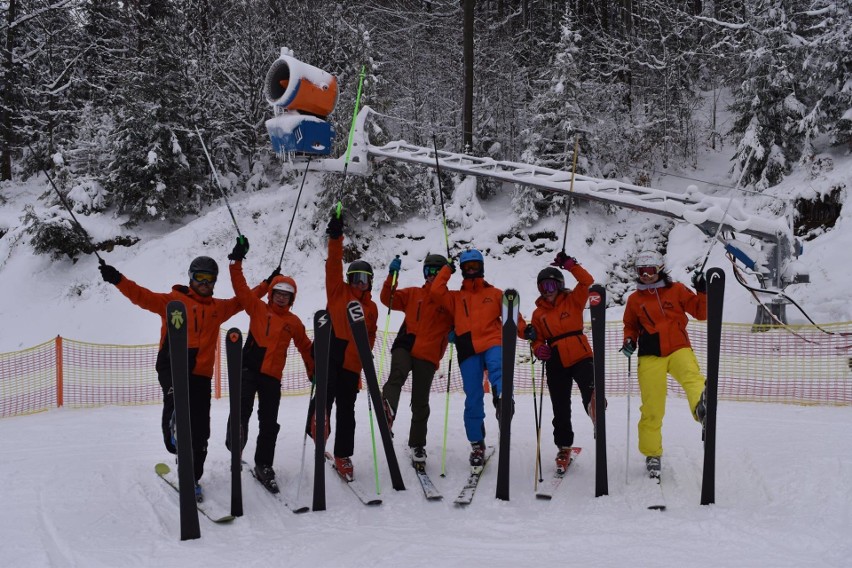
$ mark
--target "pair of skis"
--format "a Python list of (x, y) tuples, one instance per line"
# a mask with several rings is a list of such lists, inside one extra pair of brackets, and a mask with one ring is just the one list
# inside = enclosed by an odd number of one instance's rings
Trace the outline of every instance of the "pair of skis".
[[(325, 438), (323, 434), (326, 426), (326, 408), (328, 377), (328, 362), (332, 333), (332, 324), (327, 310), (320, 310), (314, 314), (314, 343), (316, 367), (315, 372), (315, 420), (316, 426), (315, 447), (314, 510), (325, 510), (325, 471), (323, 462), (327, 462), (335, 470), (333, 456), (325, 451)], [(393, 489), (404, 491), (405, 487), (393, 444), (389, 426), (383, 408), (378, 380), (372, 355), (363, 308), (359, 302), (353, 301), (347, 305), (347, 318), (362, 365), (368, 387), (368, 391), (373, 407), (377, 409), (376, 417), (391, 478)], [(381, 499), (369, 496), (354, 480), (350, 480), (338, 475), (364, 504), (376, 505), (381, 503)]]

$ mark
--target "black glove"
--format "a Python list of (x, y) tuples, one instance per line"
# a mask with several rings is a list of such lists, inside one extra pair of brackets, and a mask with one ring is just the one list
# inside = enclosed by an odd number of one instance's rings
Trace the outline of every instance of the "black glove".
[(535, 341), (537, 338), (537, 334), (535, 328), (531, 325), (527, 325), (523, 333), (524, 338), (529, 341)]
[(116, 285), (121, 281), (122, 277), (121, 273), (117, 269), (112, 266), (105, 263), (103, 263), (98, 267), (104, 281), (111, 284)]
[(629, 358), (635, 352), (636, 348), (636, 344), (632, 338), (629, 338), (624, 341), (622, 348), (620, 350), (623, 354)]
[(279, 266), (275, 268), (275, 269), (269, 276), (265, 281), (267, 284), (271, 284), (273, 279), (277, 276), (281, 274), (281, 267)]
[(699, 293), (706, 293), (707, 287), (706, 277), (703, 272), (696, 272), (692, 278), (692, 283), (695, 290)]
[(330, 220), (327, 226), (326, 232), (330, 238), (337, 239), (341, 237), (343, 233), (344, 224), (342, 218), (337, 216), (337, 214), (333, 212)]
[(242, 235), (236, 238), (236, 243), (230, 255), (228, 255), (228, 259), (234, 261), (242, 261), (246, 256), (246, 255), (249, 250), (249, 243), (248, 238)]

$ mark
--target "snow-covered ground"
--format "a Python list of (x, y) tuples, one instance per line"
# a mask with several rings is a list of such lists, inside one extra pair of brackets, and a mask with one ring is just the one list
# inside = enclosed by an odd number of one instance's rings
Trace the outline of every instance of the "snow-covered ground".
[[(243, 471), (244, 516), (225, 526), (200, 519), (202, 539), (180, 542), (178, 496), (153, 473), (154, 463), (168, 459), (158, 433), (160, 409), (157, 405), (76, 410), (59, 409), (36, 415), (0, 420), (0, 479), (4, 480), (0, 566), (30, 567), (331, 566), (574, 566), (753, 567), (848, 566), (852, 548), (848, 534), (852, 513), (852, 460), (852, 409), (725, 402), (719, 411), (716, 505), (700, 506), (702, 455), (699, 429), (689, 415), (683, 399), (670, 399), (664, 430), (664, 482), (667, 511), (647, 511), (648, 497), (641, 484), (643, 461), (635, 450), (635, 425), (630, 434), (629, 484), (625, 483), (626, 398), (610, 399), (608, 413), (609, 496), (595, 498), (595, 448), (589, 420), (575, 416), (577, 444), (585, 447), (553, 501), (534, 498), (535, 435), (531, 395), (519, 396), (513, 430), (510, 502), (496, 501), (496, 460), (488, 466), (472, 505), (461, 510), (451, 503), (466, 478), (468, 448), (461, 423), (462, 395), (451, 395), (446, 478), (440, 477), (444, 395), (434, 395), (428, 440), (428, 470), (445, 499), (427, 503), (410, 467), (401, 464), (406, 491), (394, 492), (379, 445), (381, 506), (365, 507), (327, 470), (327, 511), (294, 515)], [(282, 400), (279, 442), (275, 466), (287, 497), (295, 496), (307, 399), (295, 397)], [(229, 455), (224, 446), (228, 400), (214, 401), (210, 455), (203, 481), (209, 499), (227, 510), (230, 497)], [(358, 400), (355, 468), (357, 481), (369, 490), (374, 486), (365, 395)], [(545, 400), (542, 442), (545, 471), (551, 471), (555, 449), (551, 438), (549, 401)], [(403, 460), (410, 412), (402, 403), (397, 423), (395, 449)], [(309, 439), (302, 494), (310, 497), (313, 447)], [(257, 425), (254, 421), (245, 454), (251, 462)], [(638, 400), (633, 396), (630, 420), (638, 419)], [(486, 424), (491, 433), (498, 431), (491, 411)]]

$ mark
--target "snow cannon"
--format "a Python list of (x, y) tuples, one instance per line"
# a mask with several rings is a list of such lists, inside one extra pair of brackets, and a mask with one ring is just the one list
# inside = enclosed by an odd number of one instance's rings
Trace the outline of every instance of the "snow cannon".
[(278, 110), (295, 111), (323, 118), (329, 115), (334, 109), (338, 96), (338, 87), (336, 77), (315, 67), (295, 59), (286, 49), (282, 49), (281, 55), (272, 65), (268, 71), (265, 80), (265, 95), (269, 104)]
[(303, 115), (296, 112), (285, 112), (266, 121), (266, 126), (274, 152), (280, 156), (290, 152), (295, 152), (314, 155), (330, 155), (332, 148), (332, 144), (335, 137), (334, 129), (331, 124), (315, 116)]

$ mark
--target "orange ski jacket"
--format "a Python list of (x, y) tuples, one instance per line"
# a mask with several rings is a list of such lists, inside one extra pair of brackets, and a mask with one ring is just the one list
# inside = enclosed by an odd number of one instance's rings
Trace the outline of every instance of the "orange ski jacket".
[(689, 314), (699, 320), (705, 320), (707, 316), (707, 293), (696, 293), (679, 282), (672, 282), (662, 286), (636, 290), (628, 298), (623, 317), (624, 331), (624, 340), (632, 339), (638, 344), (638, 356), (646, 355), (667, 356), (680, 349), (691, 345), (686, 329)]
[[(360, 374), (362, 367), (348, 321), (347, 306), (349, 302), (355, 300), (361, 304), (364, 314), (371, 350), (374, 345), (377, 331), (378, 309), (372, 298), (369, 290), (362, 293), (356, 291), (344, 280), (343, 259), (343, 236), (337, 239), (329, 238), (328, 243), (328, 257), (326, 263), (326, 283), (327, 309), (331, 319), (334, 337), (338, 340), (332, 344), (332, 351), (343, 350), (343, 368), (352, 372)], [(331, 357), (340, 356), (340, 353), (333, 353)]]
[[(242, 310), (239, 300), (235, 297), (226, 300), (199, 296), (186, 285), (174, 285), (171, 291), (166, 293), (158, 293), (150, 291), (124, 276), (116, 286), (120, 292), (134, 304), (160, 316), (161, 322), (160, 353), (168, 350), (167, 336), (166, 309), (169, 302), (174, 300), (183, 302), (186, 308), (188, 320), (187, 335), (191, 374), (212, 378), (220, 327), (223, 323)], [(264, 282), (254, 290), (261, 296), (267, 290)]]
[(583, 311), (589, 295), (589, 289), (595, 280), (581, 265), (576, 265), (569, 270), (578, 283), (573, 290), (563, 290), (558, 293), (553, 304), (541, 297), (536, 300), (536, 307), (532, 316), (532, 323), (537, 336), (533, 344), (534, 349), (546, 343), (558, 352), (561, 364), (567, 368), (584, 359), (591, 358), (593, 354), (589, 341), (584, 333)]
[(392, 292), (392, 276), (385, 280), (380, 296), (381, 302), (393, 310), (405, 312), (405, 318), (392, 348), (405, 347), (410, 351), (412, 357), (431, 362), (437, 370), (448, 344), (448, 334), (453, 325), (453, 318), (448, 309), (434, 300), (429, 294), (433, 283), (427, 282), (421, 287), (398, 288)]
[[(440, 270), (432, 284), (430, 294), (433, 299), (448, 310), (453, 315), (454, 329), (456, 337), (455, 343), (460, 362), (475, 354), (482, 353), (490, 348), (502, 345), (502, 305), (503, 291), (486, 282), (483, 278), (464, 279), (460, 291), (451, 291), (446, 287), (452, 273), (448, 265)], [(518, 324), (518, 337), (522, 337), (527, 324), (519, 313)]]
[(238, 299), (250, 318), (249, 332), (243, 350), (243, 366), (259, 373), (281, 380), (287, 357), (288, 348), (292, 340), (301, 355), (308, 377), (312, 379), (314, 372), (314, 362), (312, 354), (312, 343), (306, 333), (304, 325), (298, 317), (290, 311), (290, 306), (280, 307), (271, 302), (272, 290), (278, 282), (285, 282), (296, 288), (295, 280), (287, 276), (277, 275), (269, 285), (266, 303), (254, 294), (248, 286), (243, 273), (241, 260), (230, 264), (229, 269), (234, 290)]

